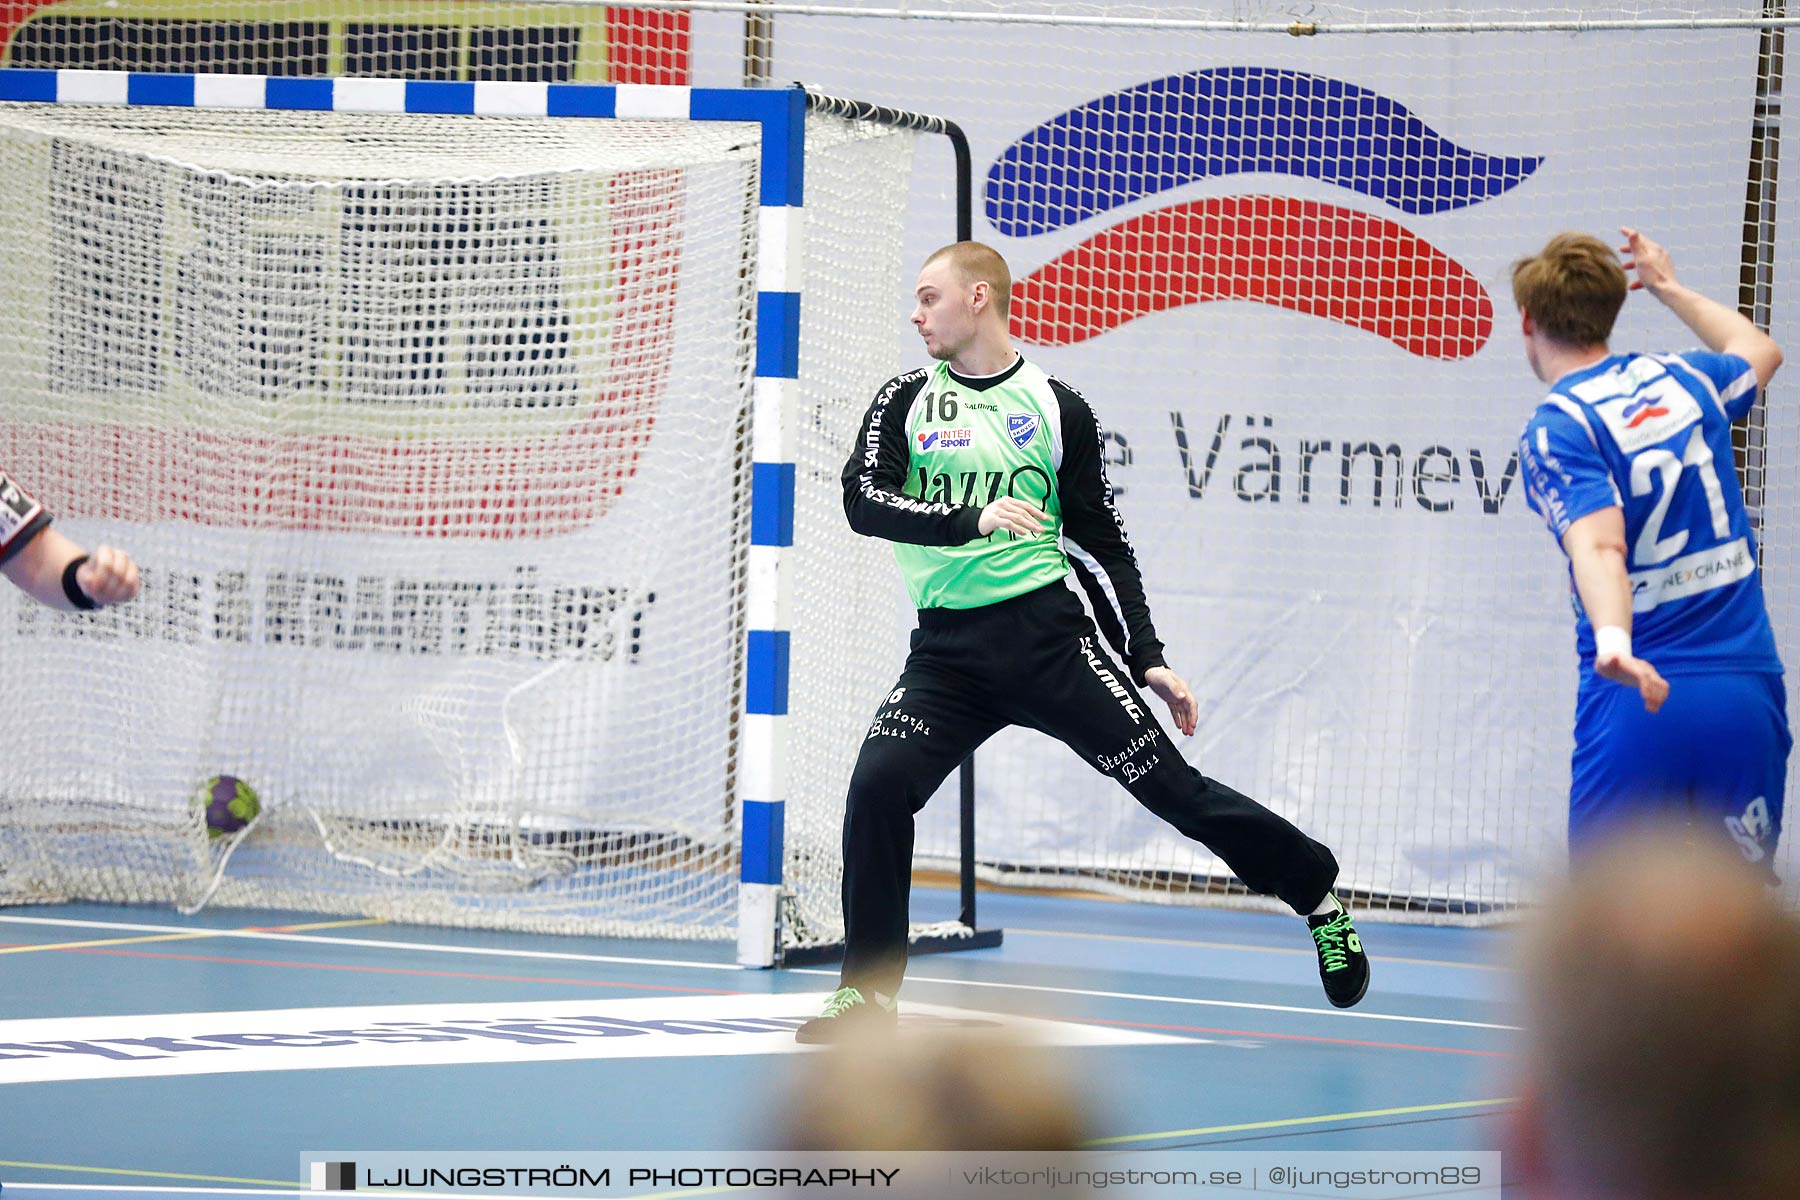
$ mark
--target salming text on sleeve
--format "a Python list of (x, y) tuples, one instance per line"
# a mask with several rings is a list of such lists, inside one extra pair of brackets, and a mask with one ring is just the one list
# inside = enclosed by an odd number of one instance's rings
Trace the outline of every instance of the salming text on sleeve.
[(895, 542), (927, 546), (959, 546), (978, 536), (979, 506), (927, 500), (907, 491), (911, 457), (907, 425), (910, 408), (926, 383), (929, 372), (922, 369), (900, 375), (883, 386), (868, 409), (842, 473), (845, 512), (852, 528), (858, 533)]

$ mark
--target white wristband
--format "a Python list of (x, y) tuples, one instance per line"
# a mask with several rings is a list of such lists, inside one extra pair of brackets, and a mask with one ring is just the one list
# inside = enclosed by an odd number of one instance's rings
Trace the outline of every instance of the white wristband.
[(1630, 657), (1632, 652), (1630, 632), (1620, 626), (1610, 625), (1595, 629), (1596, 657), (1606, 657), (1615, 656)]

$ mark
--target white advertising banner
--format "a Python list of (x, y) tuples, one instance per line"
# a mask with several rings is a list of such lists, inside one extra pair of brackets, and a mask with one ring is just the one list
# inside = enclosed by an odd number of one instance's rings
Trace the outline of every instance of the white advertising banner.
[[(1201, 698), (1200, 730), (1177, 744), (1200, 769), (1262, 800), (1335, 848), (1348, 887), (1478, 907), (1521, 899), (1534, 872), (1561, 854), (1576, 673), (1566, 577), (1556, 546), (1526, 505), (1515, 441), (1542, 388), (1524, 361), (1508, 268), (1565, 228), (1615, 238), (1620, 224), (1638, 225), (1673, 249), (1685, 282), (1722, 300), (1736, 298), (1757, 48), (1755, 31), (1618, 36), (1496, 34), (1290, 38), (1132, 30), (783, 19), (777, 23), (774, 77), (956, 119), (973, 144), (977, 237), (1004, 252), (1015, 274), (1014, 329), (1023, 352), (1086, 394), (1106, 427), (1116, 488), (1170, 660)], [(979, 755), (981, 860), (1223, 875), (1220, 867), (1075, 757), (1048, 750), (1039, 735), (1013, 729)], [(910, 260), (951, 239), (949, 154), (922, 148)], [(1695, 340), (1649, 298), (1634, 294), (1614, 336), (1618, 348), (1679, 348)], [(956, 805), (941, 800), (922, 817), (921, 856), (954, 858)]]

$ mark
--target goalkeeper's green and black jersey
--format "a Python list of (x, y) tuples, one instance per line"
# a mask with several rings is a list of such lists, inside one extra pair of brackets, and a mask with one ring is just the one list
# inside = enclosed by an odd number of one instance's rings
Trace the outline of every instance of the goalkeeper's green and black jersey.
[[(1164, 664), (1137, 563), (1107, 481), (1100, 428), (1091, 407), (1076, 391), (1020, 357), (1008, 369), (988, 377), (965, 377), (942, 362), (899, 375), (874, 397), (842, 475), (846, 513), (856, 532), (892, 541), (913, 602), (920, 609), (968, 609), (986, 606), (1062, 581), (1072, 567), (1091, 604), (1099, 627), (1140, 685), (1147, 669)], [(1051, 529), (1027, 539), (1001, 529), (983, 538), (977, 533), (981, 508), (1004, 495), (1031, 502), (1052, 516)]]

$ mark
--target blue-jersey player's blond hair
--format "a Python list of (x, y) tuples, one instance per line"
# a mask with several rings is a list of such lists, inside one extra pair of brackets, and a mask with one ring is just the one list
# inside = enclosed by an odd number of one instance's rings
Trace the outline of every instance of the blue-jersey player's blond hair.
[(1555, 341), (1577, 349), (1606, 344), (1628, 289), (1627, 278), (1612, 247), (1591, 235), (1567, 232), (1554, 236), (1538, 254), (1518, 260), (1512, 268), (1512, 286), (1515, 303), (1543, 333)]

